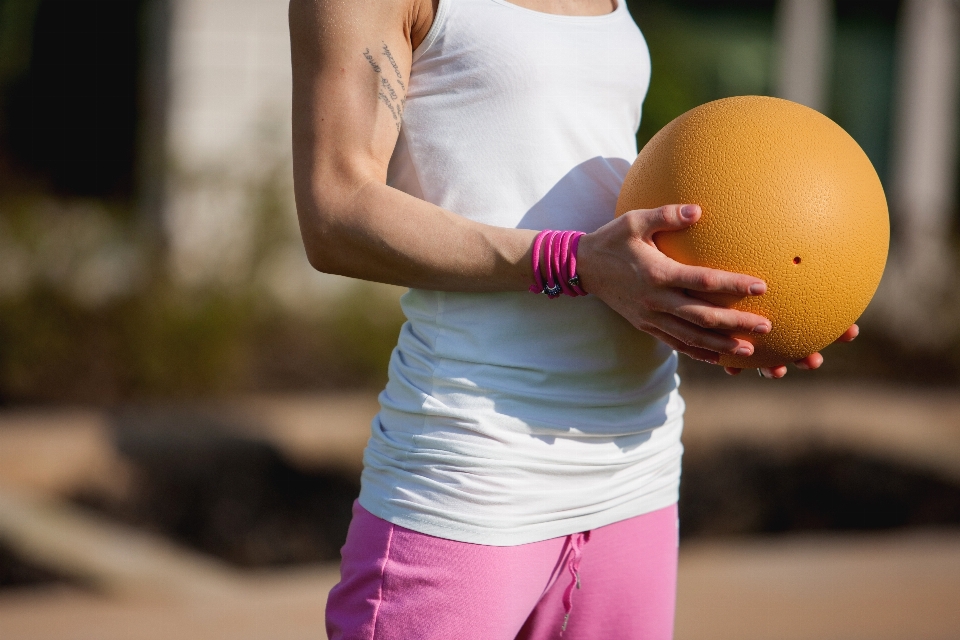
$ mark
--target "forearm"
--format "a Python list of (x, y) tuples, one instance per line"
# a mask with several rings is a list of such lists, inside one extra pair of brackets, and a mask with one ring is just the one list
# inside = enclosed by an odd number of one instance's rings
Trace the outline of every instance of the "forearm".
[(320, 271), (367, 280), (432, 290), (482, 292), (526, 290), (532, 282), (531, 247), (536, 231), (501, 228), (474, 222), (392, 188), (376, 180), (369, 180), (351, 188), (337, 188), (329, 182), (311, 181), (315, 187), (298, 191), (298, 210), (302, 235), (310, 263)]

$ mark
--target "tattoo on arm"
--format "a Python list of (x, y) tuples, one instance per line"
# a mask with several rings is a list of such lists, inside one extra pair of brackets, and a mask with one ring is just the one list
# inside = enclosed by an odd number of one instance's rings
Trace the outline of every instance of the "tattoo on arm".
[(387, 45), (383, 43), (381, 53), (388, 61), (394, 72), (396, 81), (404, 95), (400, 95), (394, 88), (391, 82), (383, 73), (383, 69), (368, 48), (362, 54), (374, 72), (378, 75), (381, 88), (378, 93), (378, 98), (388, 109), (393, 119), (398, 133), (400, 129), (406, 88), (402, 79), (402, 75), (396, 62)]
[(400, 125), (398, 114), (394, 106), (391, 101), (386, 94), (382, 90), (378, 94), (380, 100), (383, 102), (390, 112), (395, 122), (395, 124), (399, 132)]
[(369, 48), (368, 48), (362, 53), (372, 68), (377, 74), (381, 74), (381, 69), (379, 65), (378, 66), (373, 57), (370, 53)]
[(395, 73), (397, 82), (403, 91), (407, 91), (402, 78), (402, 75), (396, 62), (386, 43), (382, 43), (383, 45), (382, 50), (384, 55), (392, 67)]
[(381, 77), (381, 83), (383, 87), (389, 94), (392, 100), (398, 101), (399, 99), (397, 94), (390, 83), (386, 78)]

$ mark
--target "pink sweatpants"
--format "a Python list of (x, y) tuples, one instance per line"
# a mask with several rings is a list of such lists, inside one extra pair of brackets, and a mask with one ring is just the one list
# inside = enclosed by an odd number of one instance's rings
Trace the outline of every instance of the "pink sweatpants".
[(329, 593), (325, 623), (330, 640), (553, 640), (668, 640), (672, 638), (676, 583), (678, 530), (676, 505), (580, 534), (512, 547), (488, 546), (451, 541), (418, 533), (382, 520), (356, 504), (347, 540), (342, 550), (341, 582)]

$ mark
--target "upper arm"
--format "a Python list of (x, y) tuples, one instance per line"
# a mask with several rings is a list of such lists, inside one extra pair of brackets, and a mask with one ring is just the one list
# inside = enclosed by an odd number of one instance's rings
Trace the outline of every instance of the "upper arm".
[(434, 14), (432, 0), (291, 0), (289, 12), (293, 87), (293, 152), (298, 205), (306, 195), (312, 199), (335, 196), (339, 192), (357, 188), (372, 180), (385, 182), (387, 166), (397, 140), (414, 46), (428, 31)]

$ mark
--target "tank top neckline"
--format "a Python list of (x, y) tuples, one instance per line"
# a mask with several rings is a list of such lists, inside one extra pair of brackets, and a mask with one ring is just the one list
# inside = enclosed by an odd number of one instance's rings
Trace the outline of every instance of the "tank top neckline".
[(540, 11), (521, 6), (507, 0), (490, 0), (497, 4), (548, 20), (552, 20), (575, 23), (578, 22), (586, 22), (593, 23), (612, 19), (620, 14), (625, 4), (625, 0), (617, 0), (617, 6), (610, 12), (598, 15), (577, 15), (557, 14)]
[[(487, 0), (490, 2), (511, 10), (525, 14), (533, 19), (565, 24), (600, 25), (618, 19), (626, 13), (626, 0), (617, 0), (617, 7), (609, 13), (593, 16), (588, 16), (553, 14), (530, 9), (515, 4), (506, 0)], [(459, 0), (439, 0), (433, 23), (424, 39), (413, 52), (412, 60), (414, 64), (428, 50), (439, 35), (444, 23), (451, 4)]]

